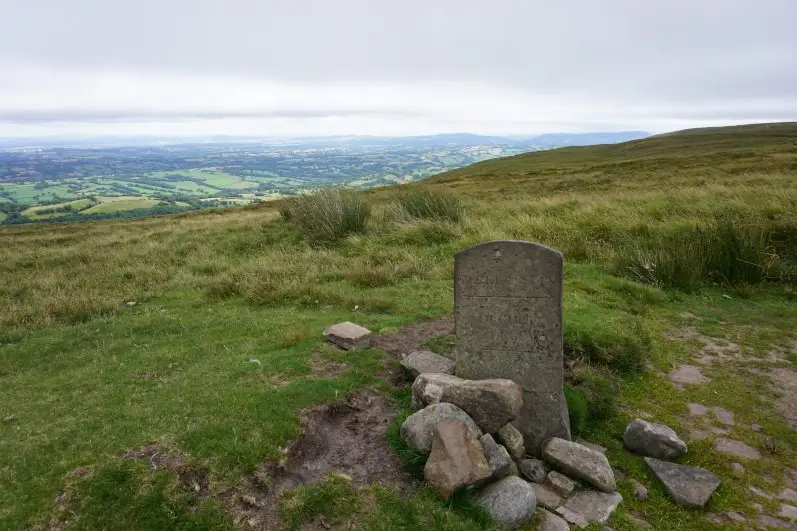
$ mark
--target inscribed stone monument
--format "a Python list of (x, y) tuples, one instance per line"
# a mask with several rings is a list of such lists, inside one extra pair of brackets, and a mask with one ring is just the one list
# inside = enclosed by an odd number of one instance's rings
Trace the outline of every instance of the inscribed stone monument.
[(523, 387), (524, 403), (520, 415), (513, 423), (523, 435), (528, 453), (539, 456), (542, 443), (553, 436), (570, 440), (569, 420), (563, 388), (562, 287), (563, 257), (558, 251), (535, 243), (520, 241), (492, 241), (464, 250), (455, 256), (456, 375), (467, 379), (505, 378), (514, 380)]

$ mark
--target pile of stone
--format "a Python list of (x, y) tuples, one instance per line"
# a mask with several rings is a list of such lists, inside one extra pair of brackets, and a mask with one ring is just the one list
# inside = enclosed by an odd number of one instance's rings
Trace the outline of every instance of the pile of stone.
[[(518, 419), (523, 409), (523, 389), (514, 381), (506, 379), (467, 380), (445, 373), (423, 373), (421, 366), (454, 369), (445, 359), (435, 359), (436, 353), (424, 352), (409, 355), (401, 362), (410, 374), (417, 374), (412, 387), (413, 404), (420, 409), (407, 418), (401, 428), (402, 438), (409, 447), (428, 457), (424, 470), (426, 483), (447, 500), (458, 489), (474, 489), (474, 501), (506, 529), (514, 529), (531, 520), (536, 510), (541, 513), (543, 530), (567, 530), (568, 522), (585, 528), (591, 522), (605, 523), (623, 499), (616, 491), (614, 474), (605, 455), (585, 445), (556, 437), (548, 439), (541, 447), (540, 459), (528, 457), (523, 434), (511, 423)], [(576, 479), (591, 485), (586, 489), (576, 490)]]

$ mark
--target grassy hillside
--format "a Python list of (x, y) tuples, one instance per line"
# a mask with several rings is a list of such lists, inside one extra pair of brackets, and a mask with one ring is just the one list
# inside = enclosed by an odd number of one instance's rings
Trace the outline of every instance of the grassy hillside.
[[(690, 131), (617, 145), (561, 149), (489, 161), (434, 177), (418, 185), (373, 190), (356, 196), (370, 211), (350, 235), (332, 241), (319, 237), (318, 223), (283, 203), (135, 220), (0, 228), (0, 302), (0, 418), (11, 419), (0, 424), (0, 529), (68, 522), (73, 529), (245, 528), (250, 517), (263, 529), (262, 508), (242, 509), (238, 496), (248, 490), (266, 462), (283, 460), (285, 444), (300, 434), (302, 408), (337, 400), (366, 386), (393, 396), (399, 409), (409, 406), (406, 391), (393, 389), (385, 370), (396, 365), (392, 357), (377, 349), (343, 354), (322, 345), (320, 333), (327, 324), (349, 319), (384, 334), (419, 320), (448, 315), (453, 303), (453, 255), (459, 249), (491, 239), (528, 239), (561, 249), (565, 255), (565, 336), (570, 357), (571, 408), (580, 434), (609, 448), (610, 460), (652, 488), (649, 503), (635, 501), (629, 481), (619, 483), (626, 502), (611, 523), (614, 529), (636, 529), (627, 514), (672, 524), (667, 529), (720, 529), (697, 512), (672, 506), (639, 459), (621, 450), (620, 435), (627, 419), (645, 414), (686, 433), (691, 427), (686, 404), (693, 401), (733, 410), (737, 420), (727, 434), (764, 449), (764, 436), (749, 429), (756, 422), (777, 445), (738, 478), (726, 459), (711, 450), (711, 439), (693, 442), (684, 462), (709, 467), (724, 480), (709, 509), (757, 516), (746, 502), (750, 485), (778, 492), (797, 465), (797, 437), (784, 418), (767, 370), (788, 368), (797, 337), (797, 124)], [(333, 477), (319, 486), (301, 488), (276, 500), (280, 519), (289, 527), (325, 523), (335, 528), (387, 529), (410, 528), (481, 529), (490, 526), (463, 498), (446, 505), (423, 488), (406, 498), (385, 487), (355, 488)], [(701, 337), (736, 345), (745, 359), (704, 368), (712, 382), (676, 394), (663, 376), (698, 352)], [(158, 459), (140, 450), (155, 443), (161, 455), (180, 456), (178, 469), (154, 466)], [(425, 339), (441, 351), (452, 343), (446, 334)]]

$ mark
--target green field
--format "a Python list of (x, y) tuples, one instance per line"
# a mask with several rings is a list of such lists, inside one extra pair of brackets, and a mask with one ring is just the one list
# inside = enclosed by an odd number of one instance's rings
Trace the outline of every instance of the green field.
[(31, 219), (47, 219), (64, 215), (66, 212), (46, 212), (50, 210), (66, 207), (71, 207), (72, 212), (77, 212), (85, 209), (95, 203), (90, 199), (81, 199), (77, 200), (36, 207), (31, 207), (23, 211), (23, 215)]
[(161, 202), (155, 199), (151, 199), (134, 197), (102, 197), (100, 203), (82, 212), (84, 214), (101, 214), (138, 209), (147, 209), (156, 205)]
[[(618, 531), (638, 529), (631, 514), (666, 530), (727, 529), (706, 519), (706, 512), (674, 505), (639, 457), (622, 449), (624, 425), (636, 416), (667, 424), (684, 436), (697, 429), (710, 433), (704, 440), (692, 440), (680, 463), (710, 468), (723, 482), (706, 509), (713, 513), (738, 512), (753, 526), (762, 512), (776, 515), (780, 502), (752, 497), (750, 486), (777, 495), (797, 472), (797, 432), (788, 423), (796, 391), (778, 382), (797, 369), (797, 124), (781, 124), (681, 133), (618, 145), (559, 149), (484, 162), (415, 184), (357, 192), (346, 208), (370, 208), (371, 215), (334, 221), (335, 209), (302, 211), (286, 201), (154, 218), (69, 224), (38, 224), (0, 228), (0, 247), (15, 250), (0, 259), (0, 418), (14, 417), (0, 425), (0, 528), (157, 529), (275, 529), (279, 521), (288, 529), (497, 529), (472, 507), (467, 491), (445, 503), (423, 486), (399, 495), (391, 486), (355, 485), (338, 475), (274, 495), (271, 472), (285, 465), (287, 444), (301, 436), (304, 410), (320, 404), (334, 404), (333, 412), (374, 409), (343, 404), (349, 394), (368, 389), (398, 409), (397, 417), (374, 420), (394, 425), (378, 443), (400, 452), (415, 475), (423, 464), (404, 447), (394, 428), (411, 409), (408, 388), (394, 386), (397, 357), (377, 349), (342, 352), (322, 344), (321, 333), (331, 323), (349, 320), (385, 335), (422, 320), (450, 316), (453, 304), (453, 255), (461, 249), (497, 238), (543, 242), (564, 252), (564, 335), (567, 346), (569, 405), (575, 434), (607, 447), (609, 461), (627, 475), (617, 479), (623, 503), (607, 525)], [(730, 458), (714, 450), (713, 417), (689, 417), (690, 402), (728, 409), (736, 420), (722, 434), (760, 449), (760, 460), (743, 460), (745, 475), (734, 474)], [(698, 365), (709, 381), (676, 392), (666, 375), (683, 364)], [(418, 337), (415, 347), (449, 352), (453, 339), (447, 332)], [(631, 478), (649, 487), (649, 501), (635, 499)], [(728, 348), (707, 363), (705, 344)], [(354, 232), (325, 239), (331, 228), (346, 226)], [(358, 480), (356, 466), (342, 471)], [(134, 201), (128, 197), (98, 206)], [(311, 449), (319, 453), (333, 440)]]

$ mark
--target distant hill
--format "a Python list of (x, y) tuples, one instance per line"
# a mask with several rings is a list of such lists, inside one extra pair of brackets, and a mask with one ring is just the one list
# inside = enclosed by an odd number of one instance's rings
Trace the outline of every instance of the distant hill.
[(642, 131), (623, 131), (619, 132), (570, 133), (564, 133), (544, 134), (527, 139), (529, 143), (537, 146), (548, 147), (573, 146), (581, 146), (601, 144), (611, 144), (646, 138), (650, 136), (650, 133)]
[(725, 174), (776, 172), (797, 172), (797, 122), (778, 123), (686, 130), (617, 144), (571, 147), (526, 153), (509, 157), (492, 159), (431, 177), (425, 181), (434, 184), (445, 184), (455, 187), (473, 187), (482, 191), (487, 181), (506, 188), (526, 186), (539, 186), (541, 190), (561, 189), (565, 187), (589, 187), (626, 177), (641, 186), (650, 186), (654, 183), (643, 181), (647, 176), (660, 175), (666, 171), (675, 172), (684, 177), (697, 178)]

